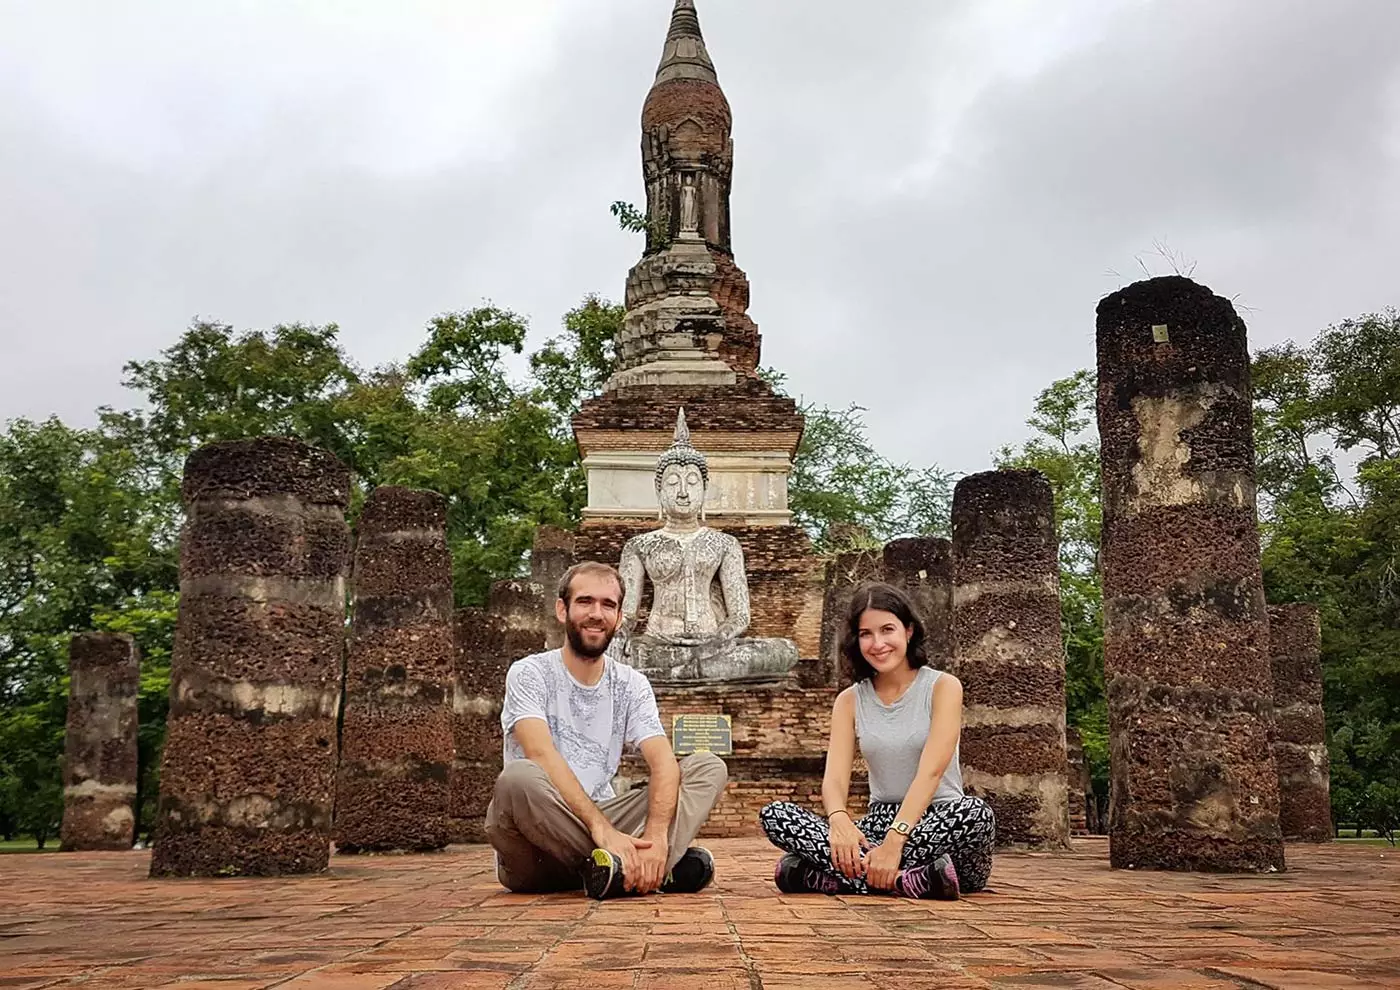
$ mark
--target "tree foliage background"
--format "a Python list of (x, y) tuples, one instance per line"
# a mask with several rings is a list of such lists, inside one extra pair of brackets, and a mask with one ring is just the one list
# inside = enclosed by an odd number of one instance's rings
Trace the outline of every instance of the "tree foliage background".
[[(245, 333), (215, 322), (196, 322), (159, 355), (127, 364), (124, 381), (136, 401), (126, 410), (100, 409), (93, 428), (15, 419), (0, 434), (0, 835), (52, 836), (61, 814), (60, 782), (69, 636), (90, 629), (131, 632), (142, 649), (140, 821), (149, 828), (164, 721), (178, 583), (179, 481), (185, 456), (204, 442), (261, 435), (291, 435), (333, 451), (355, 471), (353, 514), (376, 484), (430, 488), (446, 495), (458, 603), (480, 603), (493, 580), (521, 575), (537, 524), (574, 525), (585, 500), (584, 480), (568, 421), (583, 399), (599, 390), (613, 367), (622, 308), (592, 295), (564, 316), (560, 332), (526, 356), (527, 321), (494, 305), (440, 314), (427, 322), (421, 346), (400, 362), (365, 370), (342, 350), (337, 327), (291, 324)], [(1261, 351), (1254, 362), (1265, 576), (1271, 601), (1316, 601), (1322, 609), (1334, 807), (1340, 821), (1395, 830), (1400, 790), (1400, 319), (1390, 311), (1331, 326), (1307, 347), (1290, 344)], [(1100, 521), (1093, 375), (1085, 370), (1049, 385), (1036, 399), (1028, 441), (995, 454), (997, 465), (1037, 467), (1051, 480), (1056, 500), (1070, 720), (1080, 728), (1097, 783), (1106, 786), (1107, 745), (1097, 551)], [(953, 473), (891, 460), (873, 448), (859, 407), (831, 408), (798, 400), (808, 421), (789, 485), (793, 514), (823, 553), (908, 535), (947, 535)], [(1357, 462), (1354, 481), (1333, 462), (1338, 453)], [(767, 370), (766, 379), (782, 392), (783, 376)]]

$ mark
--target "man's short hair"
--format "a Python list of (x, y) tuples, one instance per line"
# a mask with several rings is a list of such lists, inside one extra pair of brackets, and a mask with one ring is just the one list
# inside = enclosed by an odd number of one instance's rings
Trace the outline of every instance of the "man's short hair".
[(616, 582), (619, 592), (618, 599), (620, 604), (623, 600), (625, 593), (625, 586), (619, 571), (615, 567), (601, 562), (588, 560), (580, 562), (570, 567), (563, 575), (558, 585), (557, 591), (559, 599), (563, 601), (567, 607), (570, 603), (572, 582), (576, 576), (583, 574), (591, 574), (610, 577)]

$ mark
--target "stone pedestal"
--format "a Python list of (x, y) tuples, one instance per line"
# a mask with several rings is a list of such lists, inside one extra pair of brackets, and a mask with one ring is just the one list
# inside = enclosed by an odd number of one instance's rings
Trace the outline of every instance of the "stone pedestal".
[(1274, 695), (1275, 731), (1273, 750), (1278, 773), (1280, 806), (1280, 827), (1284, 838), (1320, 842), (1333, 839), (1330, 800), (1330, 769), (1326, 738), (1320, 656), (1320, 624), (1317, 606), (1299, 603), (1269, 606), (1271, 670)]
[(169, 720), (162, 760), (159, 809), (151, 871), (152, 876), (276, 875), (320, 871), (328, 863), (342, 670), (349, 535), (345, 514), (349, 493), (349, 470), (329, 453), (289, 439), (262, 439), (208, 445), (188, 457), (183, 487), (187, 519), (181, 541), (181, 593), (172, 660)]
[(1245, 327), (1228, 300), (1187, 279), (1173, 276), (1139, 282), (1101, 300), (1097, 311), (1098, 413), (1102, 457), (1105, 662), (1111, 738), (1110, 855), (1114, 867), (1239, 871), (1282, 869), (1284, 860), (1279, 826), (1277, 776), (1270, 746), (1272, 691), (1256, 514), (1249, 362)]
[(447, 501), (438, 493), (386, 486), (373, 490), (359, 518), (353, 573), (354, 603), (348, 652), (334, 834), (337, 852), (438, 849), (448, 844), (448, 777), (453, 754), (451, 693), (454, 661), (452, 562), (445, 535)]
[(135, 641), (127, 634), (85, 633), (74, 636), (70, 643), (70, 688), (65, 736), (64, 809), (60, 833), (61, 849), (68, 851), (131, 849), (135, 833), (133, 805), (137, 790), (138, 765), (137, 732), (138, 726), (139, 656)]
[(631, 664), (644, 673), (653, 684), (697, 685), (772, 681), (785, 679), (798, 662), (798, 650), (792, 641), (779, 638), (742, 638), (733, 641), (709, 643), (692, 646), (657, 643), (639, 635), (629, 643)]
[(953, 531), (955, 672), (965, 686), (961, 755), (964, 780), (969, 790), (986, 799), (996, 812), (998, 844), (1046, 848), (1065, 848), (1069, 834), (1068, 775), (1065, 734), (1065, 669), (1058, 588), (1058, 564), (1052, 494), (1048, 481), (1038, 471), (989, 471), (964, 477), (954, 488)]
[[(803, 689), (788, 683), (759, 685), (690, 687), (658, 686), (655, 690), (662, 723), (671, 737), (675, 716), (691, 714), (719, 714), (731, 716), (733, 752), (722, 756), (729, 770), (729, 783), (700, 833), (702, 837), (760, 835), (757, 811), (772, 801), (792, 801), (821, 813), (821, 787), (832, 707), (837, 692), (834, 687)], [(868, 786), (863, 762), (857, 759), (848, 806), (854, 816), (862, 814), (868, 802)], [(644, 762), (632, 757), (623, 765), (622, 776), (639, 782), (647, 776)]]

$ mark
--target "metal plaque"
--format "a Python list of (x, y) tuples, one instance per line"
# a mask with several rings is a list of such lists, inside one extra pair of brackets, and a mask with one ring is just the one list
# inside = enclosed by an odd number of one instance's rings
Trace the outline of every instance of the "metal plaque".
[(673, 751), (676, 755), (686, 755), (696, 752), (708, 752), (723, 756), (732, 754), (732, 719), (728, 714), (678, 714), (673, 717), (672, 737)]

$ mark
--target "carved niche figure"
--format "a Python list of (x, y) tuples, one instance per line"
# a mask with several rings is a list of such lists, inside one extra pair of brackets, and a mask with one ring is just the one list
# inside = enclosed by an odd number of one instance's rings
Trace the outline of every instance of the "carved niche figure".
[[(706, 458), (692, 445), (683, 410), (679, 411), (673, 445), (657, 459), (655, 484), (663, 521), (662, 528), (629, 539), (622, 549), (620, 568), (625, 584), (622, 622), (613, 646), (615, 656), (644, 671), (654, 681), (703, 681), (769, 678), (784, 675), (798, 660), (796, 645), (789, 640), (740, 638), (750, 623), (750, 605), (742, 547), (732, 535), (704, 526), (704, 505), (709, 479)], [(652, 586), (652, 603), (645, 629), (633, 636), (646, 581)]]
[(681, 236), (698, 237), (699, 224), (698, 189), (694, 172), (684, 172), (681, 176), (680, 201), (680, 232)]

